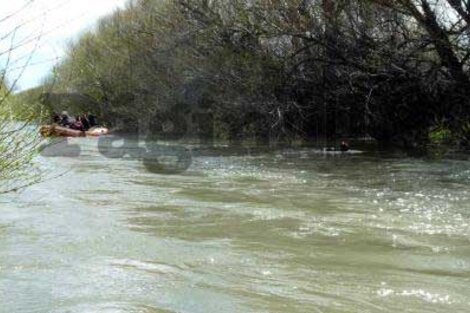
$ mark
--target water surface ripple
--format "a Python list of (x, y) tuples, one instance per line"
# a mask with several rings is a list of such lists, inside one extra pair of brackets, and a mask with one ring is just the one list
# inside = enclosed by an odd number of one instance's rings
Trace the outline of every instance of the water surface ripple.
[(151, 174), (137, 159), (107, 159), (98, 153), (94, 139), (81, 138), (73, 141), (81, 145), (81, 157), (39, 157), (40, 165), (55, 172), (67, 172), (65, 176), (32, 187), (18, 194), (3, 196), (0, 200), (0, 312), (322, 312), (470, 312), (470, 162), (459, 160), (426, 161), (418, 159), (390, 157), (374, 152), (343, 155), (324, 155), (312, 149), (285, 150), (255, 155), (196, 155), (188, 172), (171, 176)]

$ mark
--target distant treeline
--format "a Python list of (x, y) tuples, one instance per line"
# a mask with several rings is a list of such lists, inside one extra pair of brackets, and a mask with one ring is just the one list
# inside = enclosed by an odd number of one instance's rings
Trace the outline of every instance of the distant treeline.
[(82, 101), (75, 110), (92, 110), (108, 123), (135, 130), (138, 124), (162, 120), (162, 116), (186, 115), (192, 112), (196, 125), (207, 127), (204, 132), (222, 138), (236, 139), (248, 134), (259, 139), (328, 138), (335, 140), (347, 136), (370, 136), (380, 141), (412, 146), (439, 143), (468, 145), (470, 138), (470, 27), (470, 5), (468, 1), (454, 0), (281, 0), (136, 0), (128, 3), (127, 7), (101, 20), (95, 29), (69, 45), (67, 58), (57, 66), (45, 85), (55, 92), (83, 94), (95, 101)]

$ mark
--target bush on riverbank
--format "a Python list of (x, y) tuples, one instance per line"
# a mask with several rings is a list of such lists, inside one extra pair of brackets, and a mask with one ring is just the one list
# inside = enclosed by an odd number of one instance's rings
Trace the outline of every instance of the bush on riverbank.
[(36, 120), (39, 115), (34, 114), (30, 107), (21, 105), (17, 102), (17, 98), (12, 95), (11, 89), (5, 81), (0, 79), (0, 195), (20, 189), (38, 182), (41, 180), (41, 175), (34, 165), (33, 159), (37, 154), (37, 149), (39, 142), (39, 137), (32, 123)]

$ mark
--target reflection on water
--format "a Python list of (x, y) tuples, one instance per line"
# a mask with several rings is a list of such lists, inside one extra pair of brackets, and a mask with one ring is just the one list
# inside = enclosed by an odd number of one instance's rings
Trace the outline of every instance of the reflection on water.
[(149, 173), (138, 159), (109, 159), (98, 153), (94, 139), (79, 138), (70, 143), (79, 145), (81, 153), (77, 158), (42, 156), (38, 161), (44, 167), (57, 172), (67, 172), (66, 176), (30, 188), (22, 193), (3, 197), (0, 204), (0, 312), (398, 312), (468, 312), (470, 302), (470, 162), (459, 160), (431, 161), (385, 156), (375, 152), (328, 155), (313, 149), (285, 149), (277, 152), (217, 156), (217, 152), (195, 153), (189, 170), (179, 175), (167, 176)]

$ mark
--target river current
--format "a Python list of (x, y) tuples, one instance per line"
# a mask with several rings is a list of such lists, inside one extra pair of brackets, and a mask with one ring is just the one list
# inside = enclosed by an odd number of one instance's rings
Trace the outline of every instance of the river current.
[(70, 139), (80, 147), (81, 155), (73, 157), (44, 155), (37, 158), (44, 171), (58, 177), (0, 198), (0, 312), (173, 312), (196, 313), (225, 312), (470, 312), (470, 161), (457, 159), (425, 160), (374, 150), (344, 154), (324, 153), (313, 148), (280, 149), (259, 153), (199, 153), (193, 156), (189, 170), (173, 175), (162, 175), (149, 172), (140, 160), (129, 158), (108, 158), (100, 153), (93, 138)]

